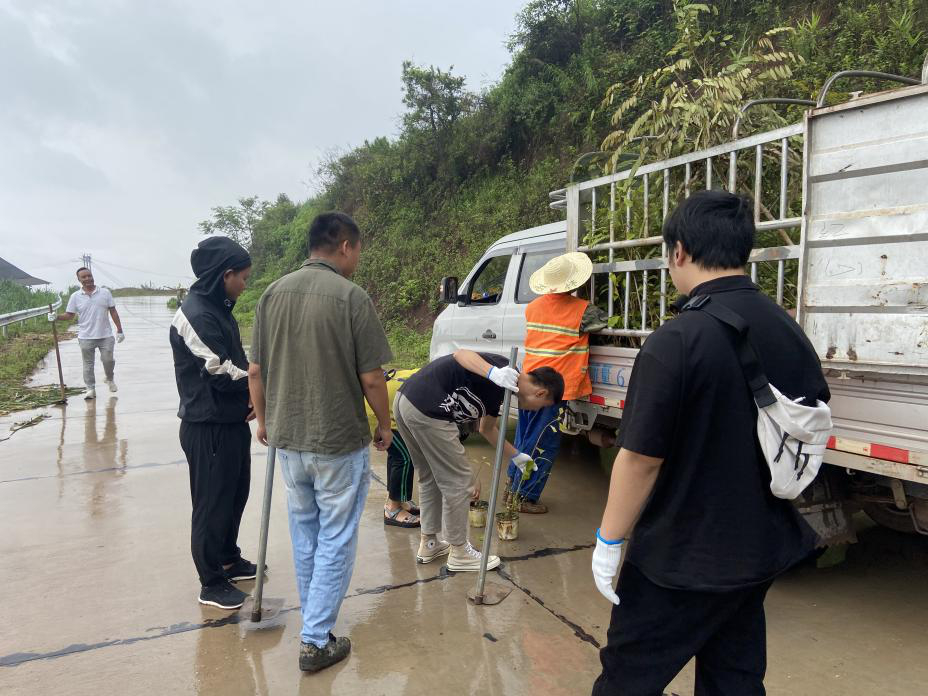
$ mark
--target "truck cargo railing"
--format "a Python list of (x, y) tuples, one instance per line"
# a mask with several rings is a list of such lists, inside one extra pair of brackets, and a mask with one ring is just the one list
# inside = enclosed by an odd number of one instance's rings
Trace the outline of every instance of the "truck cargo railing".
[[(756, 99), (745, 103), (733, 127), (732, 141), (689, 154), (620, 171), (583, 182), (573, 183), (549, 194), (551, 209), (567, 210), (567, 250), (587, 252), (594, 257), (594, 273), (590, 283), (590, 298), (597, 301), (597, 284), (605, 277), (607, 285), (605, 303), (616, 327), (603, 330), (601, 335), (642, 338), (666, 320), (668, 302), (666, 250), (658, 230), (668, 213), (672, 201), (689, 195), (693, 189), (724, 186), (729, 191), (751, 193), (754, 204), (754, 218), (759, 240), (772, 241), (767, 232), (778, 232), (780, 245), (771, 243), (754, 250), (749, 259), (751, 278), (758, 283), (759, 268), (763, 268), (766, 282), (762, 285), (783, 307), (789, 285), (790, 303), (797, 302), (800, 251), (798, 239), (793, 239), (788, 231), (802, 228), (802, 207), (806, 121), (763, 133), (739, 138), (739, 130), (745, 111), (759, 105), (797, 105), (822, 108), (834, 83), (850, 78), (863, 78), (911, 85), (928, 84), (928, 59), (926, 55), (920, 79), (869, 70), (848, 70), (835, 73), (824, 83), (816, 99), (770, 98)], [(657, 277), (656, 302), (649, 284)], [(639, 305), (633, 316), (631, 305)], [(727, 157), (727, 174), (722, 171)], [(655, 306), (649, 307), (649, 293)], [(623, 224), (621, 207), (626, 208)]]
[[(804, 134), (804, 123), (798, 123), (702, 150), (574, 184), (551, 194), (552, 207), (567, 207), (567, 250), (609, 256), (605, 261), (594, 260), (591, 297), (596, 297), (597, 277), (607, 276), (607, 310), (610, 316), (621, 316), (621, 327), (603, 329), (601, 336), (645, 337), (666, 319), (668, 298), (666, 250), (661, 235), (652, 234), (652, 208), (658, 208), (661, 225), (670, 210), (672, 189), (688, 197), (695, 188), (711, 189), (726, 181), (730, 190), (737, 188), (739, 171), (751, 186), (754, 202), (754, 219), (758, 232), (795, 230), (801, 227), (801, 215), (790, 215), (791, 154), (795, 160), (793, 169), (800, 168), (802, 147), (800, 140)], [(751, 276), (757, 282), (759, 264), (776, 264), (776, 301), (783, 305), (787, 261), (799, 259), (799, 245), (789, 240), (784, 244), (754, 249), (749, 260)], [(772, 186), (765, 176), (766, 161), (774, 157), (778, 181), (773, 201), (765, 192)], [(656, 273), (659, 287), (656, 317), (648, 306), (648, 289)], [(659, 248), (660, 256), (617, 259), (617, 252), (637, 251), (652, 252)], [(750, 155), (753, 171), (739, 170), (740, 155)], [(608, 230), (608, 241), (588, 243), (585, 239)], [(632, 318), (631, 305), (639, 303), (640, 319)], [(616, 214), (619, 206), (625, 207), (624, 225)], [(728, 172), (724, 177), (718, 172), (727, 160)], [(660, 190), (658, 202), (654, 191), (655, 181)], [(798, 173), (792, 183), (799, 185)], [(783, 234), (782, 241), (791, 239)]]

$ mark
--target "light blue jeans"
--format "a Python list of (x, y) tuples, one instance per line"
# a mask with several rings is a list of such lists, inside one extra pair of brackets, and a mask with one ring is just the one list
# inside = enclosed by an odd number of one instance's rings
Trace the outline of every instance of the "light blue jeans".
[(301, 640), (321, 648), (327, 644), (351, 578), (356, 554), (359, 522), (370, 485), (369, 451), (366, 447), (346, 455), (326, 455), (282, 449), (277, 452), (287, 490), (289, 521), (297, 583), (300, 598), (303, 623)]

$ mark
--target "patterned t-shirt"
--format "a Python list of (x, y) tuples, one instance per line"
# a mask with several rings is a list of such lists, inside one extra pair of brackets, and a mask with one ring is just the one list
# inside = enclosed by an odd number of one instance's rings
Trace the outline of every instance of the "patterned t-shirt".
[[(399, 389), (421, 413), (432, 418), (459, 423), (478, 420), (484, 416), (498, 416), (504, 396), (504, 390), (486, 377), (482, 377), (464, 368), (450, 354), (435, 360), (414, 375)], [(498, 367), (508, 366), (508, 360), (501, 356), (489, 353), (478, 353), (482, 358), (492, 365)]]

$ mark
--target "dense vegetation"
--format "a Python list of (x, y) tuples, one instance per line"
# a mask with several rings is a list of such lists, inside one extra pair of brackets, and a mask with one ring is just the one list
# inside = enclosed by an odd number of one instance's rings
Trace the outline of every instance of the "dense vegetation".
[(23, 286), (8, 280), (0, 280), (0, 315), (16, 311), (38, 307), (44, 304), (53, 303), (57, 300), (58, 295), (54, 292), (38, 290)]
[[(512, 62), (498, 83), (478, 94), (468, 91), (464, 79), (447, 70), (403, 64), (404, 113), (401, 133), (396, 139), (378, 138), (326, 162), (320, 171), (321, 193), (309, 200), (297, 203), (282, 195), (273, 202), (244, 197), (237, 205), (215, 209), (202, 231), (229, 233), (250, 247), (256, 263), (251, 285), (235, 311), (246, 325), (261, 292), (273, 280), (296, 267), (305, 255), (305, 230), (313, 216), (325, 209), (340, 209), (352, 215), (363, 228), (365, 251), (356, 279), (371, 293), (403, 362), (421, 361), (427, 351), (427, 330), (437, 309), (436, 288), (441, 275), (464, 275), (490, 242), (505, 233), (559, 219), (547, 206), (547, 194), (573, 178), (601, 172), (611, 154), (629, 146), (630, 136), (664, 131), (677, 120), (687, 126), (676, 137), (655, 143), (662, 154), (725, 138), (739, 103), (757, 96), (813, 97), (830, 74), (851, 67), (918, 76), (928, 43), (928, 6), (916, 0), (720, 0), (711, 7), (670, 0), (533, 0), (521, 11), (510, 44)], [(753, 127), (798, 115), (758, 111)], [(872, 89), (885, 86), (858, 82), (838, 85), (838, 89)], [(674, 93), (680, 106), (669, 109), (661, 99)], [(606, 149), (606, 156), (580, 157)], [(660, 76), (654, 70), (673, 65)]]
[[(53, 337), (50, 323), (43, 316), (8, 326), (6, 337), (0, 336), (0, 415), (19, 410), (33, 408), (55, 402), (61, 396), (57, 389), (42, 388), (36, 389), (26, 387), (25, 382), (39, 361), (43, 359), (53, 347)], [(7, 280), (0, 281), (0, 314), (38, 307), (58, 300), (58, 293), (27, 288)], [(65, 327), (59, 324), (59, 331), (63, 331)]]

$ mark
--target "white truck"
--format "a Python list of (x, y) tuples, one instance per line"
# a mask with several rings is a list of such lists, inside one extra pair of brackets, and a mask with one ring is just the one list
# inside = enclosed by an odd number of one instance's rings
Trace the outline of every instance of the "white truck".
[(621, 419), (625, 392), (637, 349), (658, 324), (670, 319), (667, 310), (673, 295), (659, 228), (673, 201), (697, 188), (719, 186), (752, 193), (759, 244), (749, 261), (751, 277), (796, 317), (818, 352), (831, 389), (834, 430), (822, 474), (796, 504), (827, 543), (853, 539), (849, 513), (861, 507), (878, 523), (902, 531), (928, 534), (928, 60), (921, 80), (894, 78), (911, 86), (853, 99), (837, 106), (821, 106), (834, 80), (878, 73), (839, 73), (826, 83), (818, 104), (809, 109), (800, 123), (734, 140), (720, 146), (567, 186), (551, 194), (553, 208), (566, 209), (567, 220), (507, 235), (492, 245), (464, 280), (442, 279), (442, 299), (449, 305), (434, 322), (431, 358), (461, 347), (504, 354), (525, 339), (525, 305), (533, 299), (527, 277), (549, 259), (567, 250), (589, 252), (595, 263), (588, 295), (610, 312), (612, 326), (594, 337), (589, 366), (594, 389), (590, 398), (569, 402), (562, 428), (574, 434), (585, 433), (597, 445), (614, 433)]

